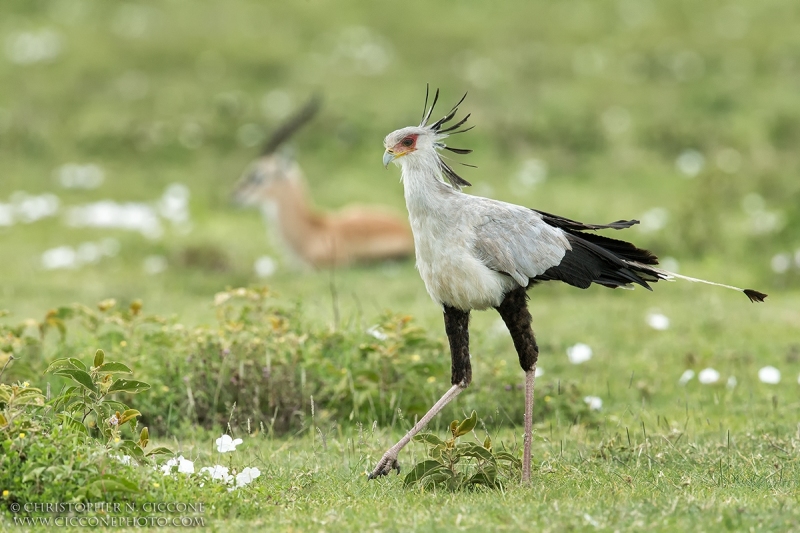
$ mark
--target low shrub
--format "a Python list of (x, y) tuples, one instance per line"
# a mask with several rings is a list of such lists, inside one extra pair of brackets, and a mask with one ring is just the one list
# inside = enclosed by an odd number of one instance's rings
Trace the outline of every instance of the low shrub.
[[(410, 419), (421, 416), (439, 398), (450, 378), (449, 355), (439, 335), (433, 336), (404, 315), (384, 314), (366, 331), (352, 327), (337, 330), (306, 323), (301, 308), (280, 302), (266, 288), (238, 289), (218, 293), (213, 301), (218, 322), (210, 326), (190, 327), (171, 319), (145, 313), (139, 300), (125, 307), (112, 300), (101, 301), (95, 310), (79, 304), (51, 310), (41, 322), (29, 321), (14, 327), (4, 325), (0, 356), (6, 354), (10, 375), (18, 380), (40, 376), (53, 356), (69, 361), (78, 354), (88, 354), (100, 346), (115, 360), (123, 360), (152, 388), (138, 397), (142, 423), (159, 433), (178, 430), (190, 424), (210, 429), (233, 425), (280, 433), (309, 426), (329, 420), (356, 423), (390, 425), (400, 417)], [(497, 367), (481, 372), (481, 380), (468, 389), (461, 404), (490, 413), (485, 420), (494, 425), (521, 424), (524, 407), (520, 390), (520, 371)], [(597, 415), (588, 409), (575, 385), (543, 382), (537, 391), (537, 421), (557, 416), (570, 423), (592, 423)], [(77, 367), (55, 372), (49, 386), (60, 387), (71, 372), (83, 370)], [(455, 406), (449, 406), (443, 416), (459, 416)]]
[(151, 471), (133, 466), (151, 464), (156, 455), (171, 452), (165, 448), (157, 448), (144, 452), (150, 440), (147, 427), (136, 433), (137, 418), (141, 413), (120, 401), (117, 394), (136, 394), (150, 387), (145, 383), (118, 376), (131, 374), (130, 368), (119, 362), (106, 362), (103, 350), (98, 350), (90, 366), (75, 358), (58, 359), (49, 366), (48, 371), (66, 377), (72, 384), (53, 397), (27, 382), (10, 384), (0, 383), (0, 485), (3, 491), (2, 499), (9, 506), (21, 502), (79, 502), (100, 498), (125, 499), (126, 495), (138, 493)]

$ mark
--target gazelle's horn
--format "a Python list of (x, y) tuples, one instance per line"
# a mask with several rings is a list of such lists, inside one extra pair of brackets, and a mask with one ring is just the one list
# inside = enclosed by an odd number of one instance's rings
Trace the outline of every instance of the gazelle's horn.
[(291, 137), (294, 133), (314, 116), (319, 109), (322, 97), (318, 94), (314, 94), (302, 108), (287, 119), (272, 135), (267, 141), (262, 149), (261, 155), (268, 155), (274, 152), (282, 144)]

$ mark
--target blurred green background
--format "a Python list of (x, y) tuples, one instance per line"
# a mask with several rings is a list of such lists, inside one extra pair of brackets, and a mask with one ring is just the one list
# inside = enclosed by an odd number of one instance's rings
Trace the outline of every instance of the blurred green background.
[[(796, 0), (561, 0), (557, 1), (179, 0), (121, 2), (97, 0), (3, 0), (0, 4), (0, 321), (14, 325), (58, 306), (116, 298), (120, 313), (137, 297), (145, 301), (143, 314), (176, 315), (172, 345), (133, 327), (105, 335), (87, 334), (74, 319), (64, 342), (51, 332), (34, 355), (19, 357), (4, 378), (40, 382), (43, 366), (61, 355), (89, 361), (98, 345), (154, 386), (132, 404), (146, 415), (154, 439), (172, 439), (186, 457), (209, 454), (211, 439), (199, 433), (191, 385), (199, 397), (217, 391), (206, 427), (240, 414), (232, 435), (252, 433), (244, 399), (266, 387), (303, 405), (288, 415), (309, 431), (274, 440), (263, 429), (273, 411), (252, 419), (267, 440), (247, 439), (264, 453), (264, 495), (229, 513), (310, 531), (345, 516), (333, 529), (450, 530), (462, 521), (474, 531), (531, 527), (586, 529), (593, 520), (651, 530), (715, 530), (746, 519), (754, 528), (797, 529), (796, 455), (800, 352), (800, 3)], [(537, 379), (537, 478), (533, 491), (437, 496), (413, 490), (397, 497), (400, 480), (366, 484), (361, 474), (447, 385), (449, 361), (437, 348), (397, 350), (368, 332), (386, 311), (412, 315), (431, 345), (444, 340), (441, 313), (426, 292), (412, 261), (329, 271), (302, 271), (284, 260), (255, 209), (237, 209), (229, 199), (237, 179), (275, 127), (316, 92), (324, 97), (321, 113), (291, 141), (315, 204), (326, 211), (352, 204), (381, 203), (406, 216), (398, 168), (382, 169), (383, 137), (394, 129), (419, 123), (427, 83), (442, 90), (439, 114), (469, 91), (462, 108), (476, 128), (452, 143), (475, 152), (460, 159), (479, 168), (459, 168), (473, 192), (595, 224), (637, 217), (643, 224), (614, 235), (651, 249), (679, 273), (766, 291), (766, 304), (750, 304), (741, 293), (687, 283), (658, 283), (654, 291), (579, 290), (560, 284), (543, 284), (528, 293), (545, 377)], [(509, 422), (514, 429), (499, 434), (508, 446), (519, 442), (522, 375), (507, 331), (494, 312), (474, 313), (471, 332), (475, 382), (430, 428), (435, 431), (475, 407), (490, 434)], [(238, 343), (239, 325), (215, 321), (214, 294), (229, 287), (267, 284), (287, 310), (288, 345), (276, 322), (258, 321), (255, 336), (274, 344)], [(579, 342), (592, 347), (593, 359), (577, 366), (564, 355)], [(593, 396), (604, 405), (588, 419), (558, 414), (564, 405), (586, 411)], [(317, 420), (309, 404), (316, 390), (351, 382), (341, 395), (318, 393)], [(380, 400), (354, 417), (342, 410), (372, 394)], [(254, 265), (266, 256), (278, 263), (274, 274), (260, 278)], [(270, 379), (273, 352), (292, 380)], [(209, 507), (248, 500), (209, 492)], [(768, 364), (784, 373), (781, 383), (758, 376)], [(420, 452), (414, 444), (400, 458), (408, 466)], [(393, 417), (376, 431), (377, 410)], [(27, 321), (24, 337), (37, 336), (36, 322)]]
[[(211, 318), (211, 295), (227, 286), (266, 282), (286, 298), (304, 300), (313, 317), (332, 320), (330, 286), (336, 286), (342, 315), (373, 315), (388, 307), (434, 318), (439, 312), (430, 302), (411, 262), (335, 272), (301, 272), (283, 262), (255, 210), (236, 209), (229, 200), (234, 183), (272, 129), (316, 91), (324, 97), (322, 113), (293, 140), (294, 152), (307, 177), (315, 204), (329, 210), (353, 203), (383, 202), (405, 216), (398, 170), (380, 167), (384, 134), (419, 121), (426, 83), (442, 88), (441, 113), (468, 90), (463, 108), (477, 128), (459, 139), (459, 145), (476, 151), (462, 160), (479, 166), (462, 172), (474, 185), (471, 191), (592, 223), (638, 217), (644, 223), (626, 236), (652, 250), (682, 272), (764, 290), (775, 299), (800, 281), (800, 31), (800, 4), (787, 0), (752, 2), (685, 1), (433, 2), (181, 0), (158, 2), (105, 2), (97, 0), (10, 0), (0, 4), (0, 305), (18, 317), (40, 316), (53, 305), (112, 297), (125, 301), (140, 297), (151, 312), (176, 313), (191, 321)], [(74, 226), (75, 207), (105, 200), (143, 203), (137, 221), (155, 216), (144, 231)], [(722, 298), (713, 287), (660, 287), (661, 297)], [(253, 263), (265, 254), (278, 260), (278, 270), (266, 280), (257, 277)], [(537, 288), (542, 298), (587, 298), (573, 288)], [(168, 211), (163, 195), (174, 184), (166, 203), (188, 199), (188, 210)]]

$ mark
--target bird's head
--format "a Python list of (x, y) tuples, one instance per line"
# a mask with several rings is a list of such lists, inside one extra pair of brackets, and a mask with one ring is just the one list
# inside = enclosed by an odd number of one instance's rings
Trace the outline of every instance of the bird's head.
[(414, 165), (431, 164), (457, 189), (471, 184), (459, 176), (441, 157), (440, 150), (447, 150), (457, 154), (468, 154), (472, 150), (453, 148), (448, 146), (443, 142), (449, 135), (466, 132), (473, 127), (457, 130), (466, 123), (470, 115), (466, 115), (463, 119), (452, 125), (444, 128), (446, 124), (454, 119), (459, 106), (466, 97), (466, 93), (461, 99), (447, 114), (433, 124), (427, 125), (438, 99), (439, 93), (437, 88), (431, 107), (427, 107), (428, 93), (426, 89), (426, 98), (422, 120), (419, 126), (406, 127), (395, 131), (386, 136), (384, 140), (385, 152), (383, 158), (384, 167), (388, 167), (389, 163), (394, 162), (401, 166), (409, 164)]

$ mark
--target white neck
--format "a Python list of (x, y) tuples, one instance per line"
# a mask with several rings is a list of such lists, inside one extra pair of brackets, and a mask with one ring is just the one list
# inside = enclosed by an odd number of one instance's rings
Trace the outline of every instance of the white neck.
[(404, 193), (408, 210), (413, 221), (414, 216), (436, 215), (443, 202), (447, 202), (447, 197), (459, 192), (443, 181), (438, 160), (438, 154), (426, 151), (417, 152), (411, 156), (404, 157), (401, 161), (401, 178), (404, 188)]

